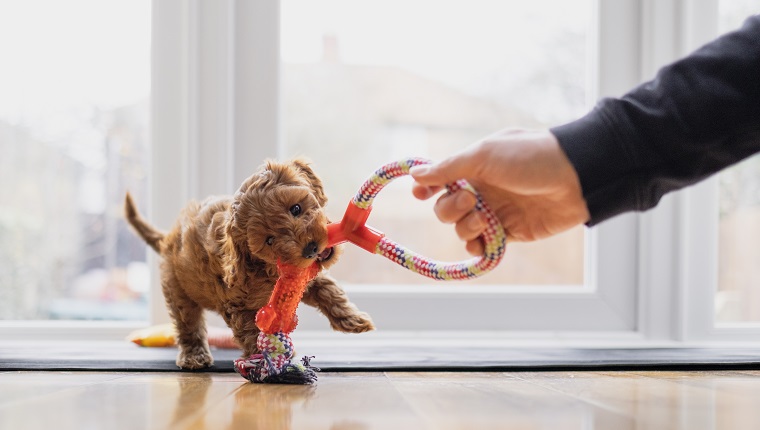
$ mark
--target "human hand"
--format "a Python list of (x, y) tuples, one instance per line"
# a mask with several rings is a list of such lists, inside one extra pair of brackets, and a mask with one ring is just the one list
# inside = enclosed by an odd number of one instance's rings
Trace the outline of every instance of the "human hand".
[[(551, 236), (588, 221), (590, 216), (581, 188), (577, 174), (555, 137), (548, 131), (503, 130), (434, 165), (418, 166), (411, 169), (410, 173), (414, 180), (413, 193), (418, 199), (425, 200), (436, 194), (448, 184), (458, 179), (467, 179), (497, 215), (505, 229), (509, 240), (518, 241), (532, 241)], [(439, 198), (434, 207), (437, 216), (443, 223), (454, 223), (457, 235), (466, 242), (466, 250), (473, 255), (483, 255), (483, 245), (479, 239), (486, 227), (484, 216), (474, 210), (476, 199), (470, 192), (461, 190), (450, 195), (445, 194)]]

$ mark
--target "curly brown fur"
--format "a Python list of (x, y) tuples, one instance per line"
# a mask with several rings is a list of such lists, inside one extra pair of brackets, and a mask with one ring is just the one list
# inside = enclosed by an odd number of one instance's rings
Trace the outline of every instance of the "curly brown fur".
[[(255, 314), (268, 300), (277, 279), (276, 263), (278, 259), (304, 268), (317, 260), (322, 268), (329, 268), (337, 259), (339, 249), (327, 250), (327, 219), (323, 209), (327, 201), (321, 182), (306, 162), (295, 160), (287, 163), (269, 162), (245, 181), (234, 196), (210, 198), (201, 203), (190, 202), (180, 215), (172, 230), (165, 234), (148, 224), (139, 214), (130, 195), (125, 200), (126, 218), (140, 236), (162, 256), (161, 279), (164, 296), (171, 316), (177, 328), (179, 350), (177, 366), (188, 369), (204, 368), (213, 364), (206, 337), (203, 308), (218, 312), (230, 327), (245, 357), (258, 352), (255, 344), (258, 330), (255, 324)], [(332, 279), (321, 273), (309, 284), (303, 302), (315, 307), (326, 316), (335, 330), (356, 333), (372, 330), (374, 326), (369, 316), (356, 308)]]

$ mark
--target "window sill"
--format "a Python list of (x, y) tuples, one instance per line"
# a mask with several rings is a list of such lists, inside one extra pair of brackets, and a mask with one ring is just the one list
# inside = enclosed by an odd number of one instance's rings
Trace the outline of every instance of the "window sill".
[(124, 340), (128, 334), (134, 330), (147, 327), (148, 323), (144, 321), (74, 321), (52, 320), (47, 321), (25, 320), (9, 320), (0, 322), (0, 339), (11, 341), (49, 341), (53, 340), (78, 341), (88, 340), (97, 341), (103, 341)]

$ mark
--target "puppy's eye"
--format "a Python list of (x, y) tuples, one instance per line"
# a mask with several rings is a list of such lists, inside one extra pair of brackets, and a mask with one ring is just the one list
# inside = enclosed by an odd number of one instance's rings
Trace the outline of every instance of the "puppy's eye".
[(290, 212), (293, 216), (297, 216), (301, 214), (302, 210), (301, 206), (298, 204), (294, 204), (296, 205), (291, 206), (289, 210)]
[(274, 238), (273, 236), (269, 236), (266, 240), (266, 244), (270, 246), (273, 244)]

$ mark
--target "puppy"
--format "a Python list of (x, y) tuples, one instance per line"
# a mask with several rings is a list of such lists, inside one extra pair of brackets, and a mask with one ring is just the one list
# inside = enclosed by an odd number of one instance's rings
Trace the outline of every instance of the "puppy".
[[(259, 330), (255, 324), (255, 315), (268, 301), (278, 276), (276, 266), (278, 260), (305, 268), (316, 261), (323, 268), (327, 268), (337, 261), (339, 249), (327, 248), (327, 218), (323, 210), (327, 200), (320, 180), (305, 161), (295, 160), (287, 163), (268, 162), (244, 182), (234, 196), (210, 198), (201, 203), (192, 202), (183, 210), (171, 231), (163, 233), (146, 222), (137, 211), (129, 192), (125, 199), (125, 217), (141, 238), (161, 256), (161, 283), (168, 310), (176, 326), (179, 351), (176, 363), (182, 369), (198, 369), (213, 365), (207, 340), (203, 309), (209, 309), (220, 314), (229, 326), (245, 357), (258, 352), (256, 341)], [(327, 317), (333, 329), (344, 332), (359, 333), (375, 329), (371, 319), (352, 304), (342, 289), (328, 276), (320, 273), (308, 286), (302, 301), (316, 308)]]

